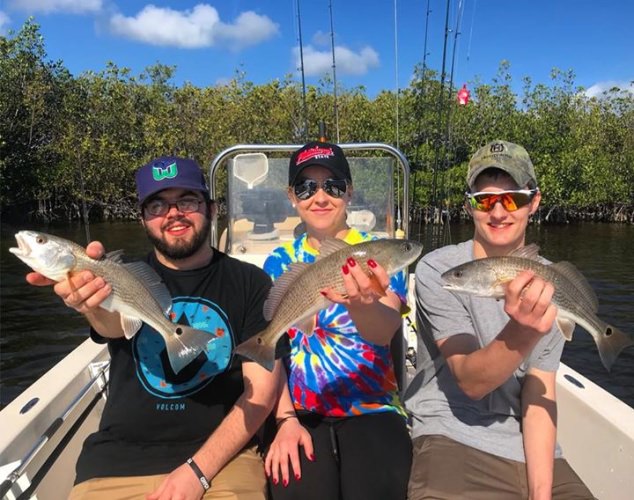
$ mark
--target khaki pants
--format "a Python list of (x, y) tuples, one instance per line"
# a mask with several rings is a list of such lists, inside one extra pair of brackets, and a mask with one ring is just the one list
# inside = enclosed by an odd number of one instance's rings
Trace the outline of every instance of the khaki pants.
[[(440, 435), (419, 436), (413, 440), (413, 459), (408, 490), (408, 500), (438, 499), (493, 500), (528, 500), (528, 484), (525, 464), (493, 455), (462, 444)], [(554, 464), (553, 491), (552, 500), (593, 499), (593, 495), (564, 459), (555, 459)]]
[[(253, 447), (244, 450), (231, 460), (211, 481), (211, 488), (203, 495), (205, 500), (215, 499), (232, 500), (266, 500), (266, 481), (262, 460)], [(160, 486), (166, 475), (152, 475), (152, 476), (118, 477), (95, 478), (81, 483), (75, 486), (70, 493), (69, 500), (113, 500), (134, 499), (145, 500), (147, 494), (152, 492)]]

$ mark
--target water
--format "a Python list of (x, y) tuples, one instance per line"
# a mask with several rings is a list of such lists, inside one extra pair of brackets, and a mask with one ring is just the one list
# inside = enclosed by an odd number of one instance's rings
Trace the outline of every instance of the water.
[[(87, 330), (83, 317), (64, 306), (60, 299), (48, 288), (39, 288), (28, 285), (24, 278), (28, 268), (7, 250), (16, 244), (13, 235), (19, 229), (3, 223), (0, 234), (0, 407), (5, 406), (86, 338)], [(575, 264), (585, 275), (599, 296), (600, 304), (599, 315), (623, 331), (634, 335), (634, 225), (581, 223), (574, 225), (530, 225), (528, 240), (540, 245), (543, 255), (553, 261), (567, 260)], [(622, 353), (609, 374), (604, 368), (599, 359), (594, 341), (584, 330), (576, 329), (573, 341), (566, 344), (562, 361), (634, 408), (634, 347), (630, 347)], [(91, 237), (102, 241), (108, 250), (125, 249), (127, 256), (140, 258), (151, 248), (137, 222), (95, 223), (90, 226)], [(426, 251), (448, 241), (447, 233), (441, 233), (438, 227), (413, 225), (410, 229), (411, 237), (423, 240)], [(38, 226), (31, 225), (29, 229), (40, 229), (80, 243), (86, 242), (84, 230), (81, 225)], [(451, 226), (451, 242), (464, 241), (472, 236), (472, 226), (465, 224)]]

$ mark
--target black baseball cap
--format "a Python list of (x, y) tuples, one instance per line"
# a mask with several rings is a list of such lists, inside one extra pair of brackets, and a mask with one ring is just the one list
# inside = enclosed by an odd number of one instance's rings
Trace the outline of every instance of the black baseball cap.
[(317, 165), (322, 166), (330, 170), (337, 179), (343, 179), (352, 181), (349, 165), (342, 149), (337, 145), (330, 143), (318, 141), (314, 141), (308, 143), (293, 153), (290, 159), (289, 168), (289, 185), (293, 185), (303, 170), (312, 165)]

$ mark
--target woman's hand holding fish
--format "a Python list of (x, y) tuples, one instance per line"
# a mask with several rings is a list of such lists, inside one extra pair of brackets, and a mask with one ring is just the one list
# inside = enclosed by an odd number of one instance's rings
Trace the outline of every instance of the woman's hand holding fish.
[(505, 294), (505, 311), (518, 326), (538, 332), (539, 336), (544, 336), (550, 331), (557, 315), (557, 308), (553, 303), (554, 288), (552, 284), (543, 280), (535, 275), (532, 271), (522, 271), (508, 284)]
[(265, 459), (265, 470), (267, 477), (272, 477), (273, 483), (277, 485), (280, 481), (280, 471), (282, 484), (285, 486), (290, 482), (291, 469), (289, 466), (289, 460), (292, 467), (292, 472), (296, 480), (301, 480), (301, 465), (299, 453), (299, 447), (303, 447), (305, 456), (312, 462), (314, 459), (314, 451), (311, 437), (307, 430), (302, 426), (296, 418), (291, 418), (282, 422), (270, 447)]
[(330, 301), (344, 305), (348, 310), (352, 319), (355, 323), (359, 332), (367, 341), (381, 345), (388, 345), (400, 324), (401, 319), (400, 315), (401, 302), (398, 296), (388, 289), (390, 282), (389, 277), (385, 269), (372, 259), (368, 259), (368, 267), (371, 273), (367, 275), (362, 267), (350, 257), (342, 269), (345, 290), (345, 294), (340, 294), (330, 289), (320, 292)]
[(348, 308), (361, 306), (375, 303), (382, 297), (386, 295), (390, 283), (389, 278), (384, 268), (371, 259), (367, 262), (371, 272), (369, 276), (353, 258), (348, 258), (346, 264), (342, 265), (343, 280), (345, 288), (345, 294), (340, 294), (330, 289), (324, 290), (322, 293), (327, 299), (333, 302), (342, 304)]

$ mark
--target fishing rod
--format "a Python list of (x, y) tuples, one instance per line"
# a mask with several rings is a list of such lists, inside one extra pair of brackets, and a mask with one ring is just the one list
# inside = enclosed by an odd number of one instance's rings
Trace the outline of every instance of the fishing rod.
[[(0, 497), (4, 499), (15, 483), (18, 482), (29, 466), (36, 459), (38, 454), (44, 447), (48, 443), (52, 440), (56, 433), (80, 405), (88, 393), (93, 390), (93, 387), (98, 386), (89, 405), (97, 401), (107, 389), (107, 375), (110, 365), (110, 361), (105, 361), (100, 363), (95, 364), (95, 371), (94, 375), (87, 384), (83, 387), (79, 393), (63, 411), (60, 415), (56, 417), (40, 436), (31, 448), (18, 462), (16, 466), (7, 476), (0, 485)], [(36, 475), (29, 484), (29, 488), (31, 488), (37, 477)]]
[[(440, 191), (448, 197), (449, 193), (446, 191), (445, 182), (445, 171), (449, 165), (449, 158), (452, 142), (452, 135), (451, 131), (452, 113), (453, 107), (452, 103), (455, 63), (458, 44), (458, 38), (461, 33), (461, 25), (464, 8), (463, 0), (459, 0), (456, 16), (452, 50), (452, 56), (447, 101), (446, 135), (445, 136), (445, 152), (443, 165), (441, 171), (441, 176)], [(451, 234), (449, 229), (450, 217), (449, 208), (447, 204), (447, 229), (443, 234), (443, 244), (451, 244)]]
[(302, 85), (302, 101), (304, 120), (304, 127), (303, 134), (304, 142), (307, 142), (308, 132), (308, 118), (307, 114), (306, 93), (305, 74), (303, 52), (302, 32), (301, 27), (300, 2), (296, 0), (297, 12), (298, 33), (298, 37), (300, 57), (300, 65)]
[(424, 87), (426, 71), (427, 67), (426, 68), (426, 63), (428, 52), (427, 50), (428, 36), (429, 16), (431, 12), (430, 7), (430, 0), (427, 0), (425, 27), (424, 45), (423, 50), (423, 90), (424, 92)]
[(447, 0), (446, 7), (444, 38), (442, 61), (441, 80), (438, 94), (437, 113), (438, 115), (436, 133), (436, 144), (434, 158), (434, 163), (432, 181), (432, 207), (437, 207), (437, 184), (439, 156), (442, 123), (442, 104), (444, 92), (444, 86), (446, 74), (446, 62), (447, 42), (449, 30), (449, 22), (450, 0)]
[(330, 25), (331, 39), (332, 61), (333, 83), (334, 110), (334, 114), (335, 122), (337, 143), (340, 143), (339, 126), (338, 110), (337, 97), (337, 85), (336, 70), (335, 53), (334, 30), (333, 23), (332, 0), (329, 0), (329, 7)]

